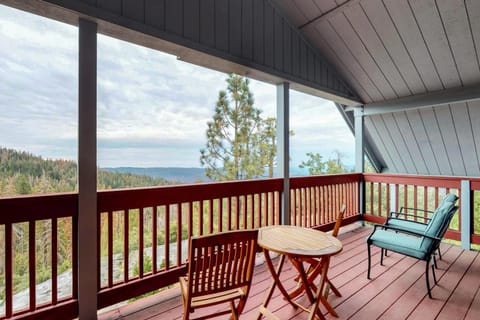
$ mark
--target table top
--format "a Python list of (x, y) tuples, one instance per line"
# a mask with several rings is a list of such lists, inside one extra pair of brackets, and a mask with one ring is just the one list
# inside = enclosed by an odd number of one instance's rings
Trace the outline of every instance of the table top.
[(329, 255), (333, 255), (340, 252), (343, 247), (341, 242), (336, 238), (323, 232), (314, 229), (295, 226), (283, 225), (278, 225), (260, 228), (258, 235), (258, 245), (263, 248), (281, 254), (303, 257), (317, 257)]

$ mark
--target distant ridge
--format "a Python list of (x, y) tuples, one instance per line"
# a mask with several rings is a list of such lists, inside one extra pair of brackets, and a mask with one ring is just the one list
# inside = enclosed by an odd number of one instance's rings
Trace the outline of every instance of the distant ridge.
[(199, 182), (205, 182), (210, 181), (205, 174), (205, 169), (201, 168), (194, 168), (172, 167), (106, 167), (101, 169), (111, 172), (122, 173), (129, 173), (139, 175), (144, 175), (149, 176), (153, 178), (162, 178), (174, 182), (192, 183)]

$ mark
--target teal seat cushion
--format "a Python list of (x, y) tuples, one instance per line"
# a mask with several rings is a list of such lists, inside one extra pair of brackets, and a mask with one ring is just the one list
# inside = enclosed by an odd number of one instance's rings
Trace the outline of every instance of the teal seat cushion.
[(391, 218), (388, 221), (387, 225), (390, 226), (403, 229), (410, 231), (421, 233), (423, 234), (424, 233), (427, 226), (426, 224), (421, 223), (410, 220)]
[(424, 260), (426, 259), (427, 252), (422, 249), (422, 238), (411, 236), (401, 233), (394, 232), (385, 230), (377, 230), (371, 235), (370, 240), (371, 244), (392, 251), (404, 254), (413, 257)]

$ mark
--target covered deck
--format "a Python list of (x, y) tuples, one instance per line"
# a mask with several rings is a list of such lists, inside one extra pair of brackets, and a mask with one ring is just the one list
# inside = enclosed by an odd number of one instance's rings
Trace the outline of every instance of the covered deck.
[[(373, 280), (367, 280), (365, 238), (370, 231), (363, 227), (342, 234), (344, 250), (333, 259), (329, 276), (343, 294), (342, 298), (328, 297), (342, 319), (413, 318), (480, 319), (480, 270), (479, 252), (467, 250), (480, 243), (479, 209), (476, 205), (480, 188), (479, 93), (480, 73), (478, 48), (480, 7), (476, 1), (382, 1), (372, 0), (320, 1), (269, 1), (228, 1), (0, 0), (4, 4), (79, 26), (79, 183), (78, 193), (30, 196), (0, 199), (0, 228), (4, 245), (4, 299), (0, 318), (49, 319), (70, 318), (93, 319), (101, 309), (162, 287), (173, 286), (186, 269), (184, 250), (191, 236), (284, 223), (323, 230), (331, 229), (340, 205), (347, 204), (344, 225), (359, 221), (382, 222), (391, 210), (404, 206), (435, 208), (444, 193), (453, 192), (460, 196), (460, 208), (445, 237), (462, 243), (462, 247), (443, 243), (444, 256), (437, 273), (439, 283), (433, 290), (434, 299), (428, 299), (423, 280), (423, 265), (412, 258), (391, 254), (380, 267), (377, 251), (374, 257)], [(226, 72), (233, 72), (275, 84), (277, 88), (278, 164), (282, 177), (274, 179), (105, 191), (96, 191), (97, 34), (104, 34), (176, 55), (180, 59)], [(293, 178), (289, 177), (289, 88), (333, 100), (356, 138), (356, 174)], [(28, 223), (29, 235), (34, 235), (37, 221), (50, 221), (51, 255), (50, 293), (46, 302), (37, 298), (35, 236), (27, 236), (29, 259), (28, 303), (15, 306), (15, 225)], [(101, 319), (174, 319), (183, 316), (179, 290), (174, 288), (100, 314)], [(68, 295), (59, 295), (57, 249), (59, 224), (66, 225), (71, 236), (71, 277)], [(242, 318), (253, 318), (272, 279), (264, 264), (258, 264), (249, 302)], [(282, 319), (302, 319), (304, 314), (288, 306), (277, 293), (269, 308)], [(364, 155), (381, 174), (364, 174)], [(295, 287), (293, 268), (285, 268), (284, 281)], [(129, 270), (129, 262), (138, 263), (138, 275)], [(144, 259), (149, 254), (152, 268), (147, 268)]]
[[(433, 300), (428, 298), (424, 283), (424, 264), (420, 261), (398, 254), (392, 253), (384, 260), (384, 266), (379, 265), (379, 250), (374, 251), (372, 272), (373, 280), (366, 280), (367, 256), (365, 248), (365, 238), (371, 231), (370, 226), (362, 227), (358, 224), (352, 224), (343, 228), (339, 236), (344, 246), (344, 251), (332, 258), (329, 274), (331, 279), (342, 293), (342, 298), (330, 294), (328, 299), (337, 311), (340, 319), (478, 319), (480, 315), (480, 252), (462, 250), (459, 246), (442, 243), (443, 258), (439, 261), (437, 272), (438, 284), (433, 289)], [(179, 288), (175, 287), (155, 295), (100, 313), (98, 318), (102, 320), (127, 319), (181, 319), (183, 311)], [(271, 284), (271, 275), (259, 255), (254, 273), (253, 283), (246, 309), (240, 318), (253, 319), (263, 301), (266, 291)], [(307, 319), (307, 314), (290, 306), (282, 297), (277, 289), (268, 308), (281, 319)], [(287, 289), (293, 289), (295, 285), (295, 269), (288, 263), (284, 269), (282, 277)], [(194, 312), (193, 317), (213, 311), (208, 308)], [(327, 319), (337, 319), (329, 314), (322, 308)], [(300, 299), (305, 300), (303, 295)]]

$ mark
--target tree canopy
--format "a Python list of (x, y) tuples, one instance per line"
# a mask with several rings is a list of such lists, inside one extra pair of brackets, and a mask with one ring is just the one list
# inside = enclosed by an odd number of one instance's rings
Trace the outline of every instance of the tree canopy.
[(318, 153), (314, 153), (310, 152), (306, 154), (308, 159), (300, 163), (299, 167), (308, 169), (310, 175), (330, 174), (351, 172), (350, 171), (343, 162), (341, 153), (339, 151), (335, 151), (336, 158), (329, 158), (328, 160), (324, 161), (322, 156)]
[(206, 134), (207, 138), (206, 148), (200, 150), (200, 164), (205, 167), (207, 177), (216, 181), (251, 179), (264, 175), (266, 171), (272, 178), (276, 148), (275, 144), (276, 134), (276, 122), (275, 118), (262, 119), (261, 110), (254, 107), (254, 97), (249, 88), (249, 79), (232, 74), (226, 79), (227, 89), (219, 92), (212, 121), (208, 121)]

